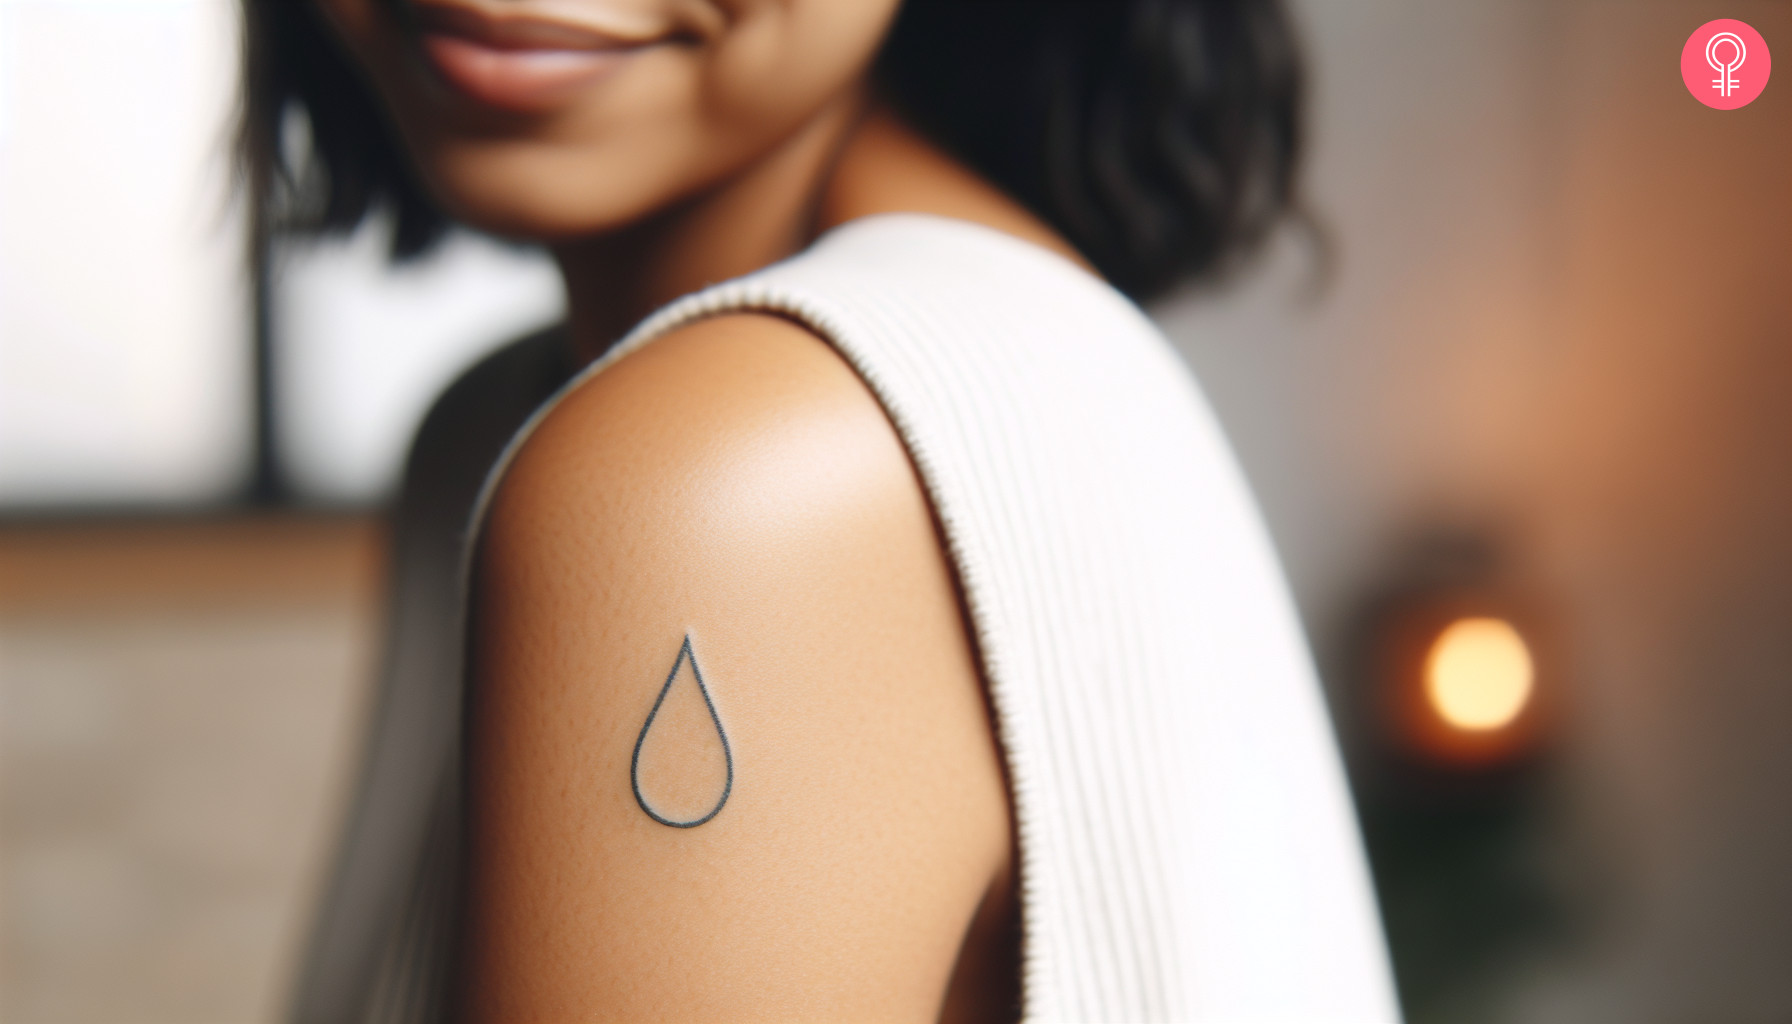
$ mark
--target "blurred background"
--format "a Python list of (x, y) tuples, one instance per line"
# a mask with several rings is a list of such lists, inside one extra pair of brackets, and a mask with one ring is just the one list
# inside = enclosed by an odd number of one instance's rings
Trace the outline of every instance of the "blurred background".
[[(1783, 1023), (1792, 1017), (1792, 94), (1782, 81), (1736, 112), (1702, 107), (1679, 80), (1681, 45), (1706, 20), (1737, 17), (1792, 54), (1792, 3), (1763, 0), (1296, 0), (1313, 61), (1313, 149), (1306, 186), (1326, 244), (1293, 227), (1235, 280), (1191, 290), (1153, 310), (1197, 372), (1253, 480), (1299, 598), (1347, 754), (1410, 1021)], [(417, 267), (383, 267), (379, 224), (344, 242), (281, 246), (252, 274), (222, 148), (234, 99), (238, 28), (228, 0), (0, 0), (0, 1020), (8, 1022), (245, 1022), (277, 1019), (344, 804), (379, 652), (386, 538), (380, 512), (417, 419), (441, 385), (493, 346), (559, 315), (560, 285), (540, 255), (466, 236)]]

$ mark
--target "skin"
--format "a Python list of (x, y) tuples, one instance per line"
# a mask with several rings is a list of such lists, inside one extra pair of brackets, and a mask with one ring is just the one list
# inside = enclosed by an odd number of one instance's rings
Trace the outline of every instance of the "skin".
[[(499, 486), (475, 559), (471, 623), (465, 914), (454, 1004), (463, 1020), (1002, 1020), (1016, 1015), (1018, 926), (1012, 817), (999, 749), (950, 565), (915, 470), (875, 398), (827, 343), (782, 318), (738, 314), (701, 321), (628, 355), (561, 402), (530, 439)], [(877, 105), (865, 77), (896, 0), (590, 0), (668, 28), (666, 38), (550, 110), (520, 114), (469, 101), (432, 77), (378, 0), (317, 0), (372, 80), (420, 171), (445, 207), (483, 229), (548, 243), (567, 278), (572, 345), (589, 360), (644, 315), (675, 297), (796, 253), (829, 227), (881, 212), (923, 212), (973, 220), (1077, 258), (1050, 229)], [(636, 804), (629, 773), (638, 732), (688, 634), (735, 759), (732, 794), (716, 818), (689, 830), (656, 823)], [(701, 809), (717, 778), (713, 725), (694, 703), (669, 709), (649, 756), (654, 791)], [(546, 10), (548, 0), (456, 0), (488, 12)]]

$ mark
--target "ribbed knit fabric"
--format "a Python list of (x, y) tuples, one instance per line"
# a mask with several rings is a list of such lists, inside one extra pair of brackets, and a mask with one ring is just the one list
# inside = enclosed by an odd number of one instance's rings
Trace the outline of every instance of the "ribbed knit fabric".
[[(834, 346), (868, 384), (897, 428), (933, 502), (965, 596), (1008, 765), (1019, 840), (1025, 1014), (1032, 1021), (1394, 1021), (1398, 1015), (1356, 824), (1301, 629), (1266, 533), (1219, 429), (1186, 369), (1151, 322), (1118, 292), (1055, 254), (984, 227), (937, 217), (892, 214), (846, 224), (791, 261), (689, 297), (656, 314), (572, 382), (567, 390), (657, 337), (697, 319), (737, 311), (772, 311), (800, 321)], [(512, 442), (513, 454), (552, 402)]]

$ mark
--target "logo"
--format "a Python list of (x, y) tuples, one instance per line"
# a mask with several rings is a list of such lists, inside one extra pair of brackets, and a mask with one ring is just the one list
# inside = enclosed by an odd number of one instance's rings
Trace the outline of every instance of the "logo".
[(1759, 96), (1767, 84), (1771, 70), (1771, 57), (1764, 38), (1746, 23), (1732, 19), (1718, 19), (1706, 23), (1693, 32), (1682, 49), (1681, 66), (1683, 81), (1693, 96), (1706, 106), (1722, 110), (1736, 109), (1747, 105)]

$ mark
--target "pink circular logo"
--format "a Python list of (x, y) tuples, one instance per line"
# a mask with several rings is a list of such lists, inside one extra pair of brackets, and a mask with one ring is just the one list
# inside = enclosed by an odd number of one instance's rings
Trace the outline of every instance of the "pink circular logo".
[(1693, 96), (1708, 107), (1725, 110), (1743, 107), (1758, 97), (1767, 84), (1771, 70), (1771, 57), (1763, 37), (1746, 23), (1732, 19), (1718, 19), (1706, 23), (1693, 32), (1682, 49), (1681, 66), (1683, 81)]

